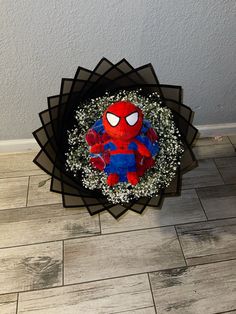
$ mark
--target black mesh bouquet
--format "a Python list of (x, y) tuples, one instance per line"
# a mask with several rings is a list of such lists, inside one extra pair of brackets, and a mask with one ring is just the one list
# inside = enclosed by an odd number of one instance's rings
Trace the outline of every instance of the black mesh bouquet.
[(151, 63), (134, 69), (125, 59), (115, 64), (103, 57), (92, 72), (79, 66), (74, 78), (62, 78), (59, 95), (48, 97), (48, 108), (39, 114), (42, 126), (32, 133), (42, 149), (33, 160), (38, 166), (51, 176), (51, 182), (50, 191), (58, 193), (62, 193), (63, 207), (86, 207), (91, 215), (107, 210), (117, 219), (129, 209), (141, 214), (147, 206), (160, 208), (164, 196), (179, 195), (181, 190), (181, 178), (182, 174), (194, 168), (197, 163), (192, 151), (191, 146), (197, 134), (197, 129), (192, 125), (193, 111), (182, 103), (182, 90), (180, 86), (164, 85), (159, 83)]

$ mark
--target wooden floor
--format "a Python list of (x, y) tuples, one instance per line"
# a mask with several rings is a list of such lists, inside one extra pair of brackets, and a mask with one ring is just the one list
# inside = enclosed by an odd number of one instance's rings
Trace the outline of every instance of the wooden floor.
[(236, 313), (236, 136), (215, 139), (207, 138), (198, 141), (194, 150), (199, 159), (199, 167), (184, 176), (182, 193), (180, 197), (166, 198), (162, 210), (147, 209), (141, 216), (133, 212), (128, 213), (117, 221), (107, 212), (91, 217), (84, 209), (63, 209), (60, 195), (49, 192), (49, 181), (47, 176), (32, 163), (35, 153), (0, 154), (0, 314), (72, 314), (98, 314), (102, 313), (143, 314), (166, 313), (191, 314)]

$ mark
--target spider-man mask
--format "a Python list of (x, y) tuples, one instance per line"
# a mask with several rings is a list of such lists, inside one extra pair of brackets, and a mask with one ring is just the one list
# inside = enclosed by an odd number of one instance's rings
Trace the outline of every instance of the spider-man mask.
[(102, 118), (104, 127), (109, 136), (113, 138), (124, 140), (128, 140), (137, 136), (142, 128), (143, 120), (143, 114), (140, 108), (139, 108), (132, 103), (127, 101), (120, 101), (114, 103), (110, 105), (104, 113)]

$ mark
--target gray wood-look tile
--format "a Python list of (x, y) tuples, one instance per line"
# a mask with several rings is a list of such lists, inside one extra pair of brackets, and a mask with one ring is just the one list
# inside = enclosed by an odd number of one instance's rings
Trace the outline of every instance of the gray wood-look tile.
[(60, 203), (62, 202), (62, 198), (60, 194), (56, 193), (50, 191), (50, 185), (51, 181), (49, 176), (47, 175), (41, 175), (37, 176), (30, 176), (29, 187), (28, 202), (28, 206), (33, 206), (51, 204)]
[(203, 206), (208, 218), (211, 219), (227, 218), (232, 217), (236, 217), (236, 185), (224, 185), (220, 186), (200, 188), (196, 190), (201, 200)]
[(219, 158), (215, 159), (215, 162), (223, 178), (223, 179), (226, 184), (232, 184), (236, 183), (236, 157), (230, 157), (226, 158)]
[(230, 142), (234, 145), (236, 145), (236, 135), (231, 135), (230, 137), (229, 135)]
[(12, 178), (0, 179), (0, 210), (4, 209), (8, 209), (20, 207), (25, 207), (26, 205), (27, 194), (28, 184), (28, 177), (21, 177), (17, 178)]
[(213, 186), (220, 185), (224, 184), (224, 183), (218, 170), (213, 160), (211, 159), (206, 159), (204, 160), (200, 160), (199, 163), (198, 167), (187, 173), (183, 175), (182, 188), (185, 189), (202, 187), (209, 186)]
[(18, 177), (21, 176), (38, 175), (43, 173), (43, 171), (38, 168), (32, 161), (36, 155), (38, 153), (34, 152), (28, 152), (26, 153), (16, 153), (4, 154), (0, 154), (0, 178)]
[(150, 274), (150, 278), (155, 302), (156, 303), (157, 313), (192, 314), (214, 314), (229, 311), (235, 309), (236, 283), (235, 277), (236, 269), (236, 263), (235, 260), (196, 266), (187, 268), (181, 268), (170, 270), (157, 272)]
[(193, 265), (213, 262), (227, 260), (236, 258), (236, 218), (231, 218), (233, 219), (228, 219), (212, 221), (207, 222), (190, 224), (177, 226), (177, 230), (186, 260), (188, 265)]
[(121, 278), (112, 279), (57, 288), (25, 293), (21, 293), (19, 297), (18, 314), (30, 313), (35, 314), (86, 314), (131, 313), (139, 314), (143, 313), (150, 314), (154, 314), (153, 303), (148, 279), (146, 274)]
[(181, 196), (175, 197), (166, 197), (161, 210), (156, 209), (149, 207), (144, 212), (142, 215), (129, 211), (117, 221), (107, 212), (101, 213), (101, 225), (102, 233), (108, 233), (125, 231), (139, 229), (150, 228), (159, 226), (172, 225), (189, 222), (201, 221), (206, 220), (206, 218), (200, 203), (197, 195), (195, 190), (184, 190), (181, 192)]
[(236, 156), (236, 153), (234, 148), (232, 144), (216, 144), (218, 145), (200, 146), (193, 147), (193, 151), (197, 159), (213, 158), (218, 157), (227, 157)]
[[(141, 215), (129, 211), (117, 221), (109, 213), (101, 213), (100, 218), (103, 235), (100, 235), (99, 216), (90, 216), (85, 209), (64, 209), (61, 204), (61, 195), (49, 191), (50, 181), (32, 162), (35, 153), (0, 154), (0, 314), (16, 314), (17, 300), (16, 292), (20, 291), (17, 314), (73, 314), (77, 313), (88, 314), (122, 314), (155, 314), (148, 277), (145, 273), (149, 272), (157, 313), (204, 314), (236, 313), (236, 283), (235, 279), (236, 267), (236, 154), (232, 144), (236, 145), (236, 137), (222, 137), (221, 139), (207, 138), (198, 140), (194, 149), (198, 158), (212, 157), (216, 159), (200, 159), (198, 168), (184, 175), (182, 193), (180, 197), (166, 198), (161, 211), (150, 207)], [(60, 240), (64, 240), (64, 269), (62, 269), (63, 259), (63, 246)], [(211, 221), (207, 221), (198, 196), (208, 217)], [(189, 266), (185, 267), (182, 249)], [(178, 238), (174, 227), (168, 225), (177, 225)], [(63, 282), (72, 286), (62, 286)], [(30, 176), (28, 193), (28, 175)]]
[(53, 204), (55, 205), (38, 206), (16, 209), (0, 211), (0, 248), (21, 245), (43, 242), (72, 238), (95, 235), (100, 233), (99, 219), (98, 215), (91, 217), (86, 209), (65, 209), (59, 204)]
[(12, 294), (0, 295), (0, 313), (3, 314), (16, 314), (17, 295), (17, 294), (16, 293)]
[(160, 228), (144, 230), (115, 234), (104, 235), (87, 238), (70, 240), (65, 241), (64, 257), (65, 273), (65, 284), (82, 282), (127, 275), (134, 274), (172, 267), (177, 267), (185, 264), (179, 243), (173, 226)]
[(130, 313), (134, 314), (132, 313), (137, 314), (154, 314), (156, 313), (154, 307), (144, 307), (146, 308), (139, 309), (135, 309), (130, 311), (130, 310), (123, 312), (123, 311), (119, 313), (122, 314), (132, 314)]
[(61, 285), (62, 281), (62, 242), (54, 242), (52, 243), (48, 243), (11, 248), (0, 249), (0, 294), (19, 291), (39, 289)]
[(217, 137), (210, 137), (198, 138), (198, 139), (194, 141), (194, 146), (207, 146), (220, 145), (231, 144), (231, 142), (227, 136), (219, 136)]

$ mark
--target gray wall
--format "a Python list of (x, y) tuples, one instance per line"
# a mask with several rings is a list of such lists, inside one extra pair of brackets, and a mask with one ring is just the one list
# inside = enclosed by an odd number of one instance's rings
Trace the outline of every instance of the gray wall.
[(0, 75), (1, 85), (0, 139), (30, 138), (32, 131), (40, 125), (37, 113), (46, 108), (46, 96), (58, 94), (61, 77), (72, 77), (79, 64), (92, 69), (103, 55), (115, 62), (125, 56), (135, 67), (150, 62), (154, 65), (161, 83), (178, 84), (184, 87), (184, 102), (195, 110), (195, 124), (227, 123), (236, 121), (236, 90), (235, 86), (236, 76), (235, 64), (236, 56), (236, 0), (83, 0), (0, 0), (1, 17), (0, 22)]

